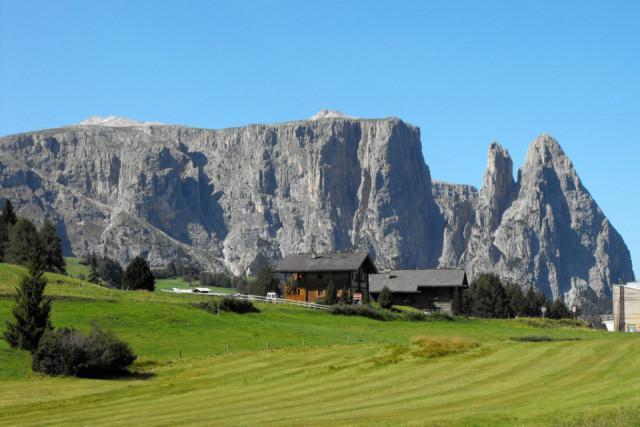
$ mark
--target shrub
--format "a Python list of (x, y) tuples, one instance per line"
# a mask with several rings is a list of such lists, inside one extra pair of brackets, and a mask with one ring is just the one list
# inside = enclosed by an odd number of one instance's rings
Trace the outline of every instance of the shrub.
[(331, 313), (337, 315), (363, 316), (369, 318), (383, 321), (392, 320), (396, 317), (391, 313), (389, 311), (377, 309), (369, 305), (347, 305), (342, 304), (338, 305), (332, 306)]
[(455, 319), (452, 316), (446, 313), (439, 312), (435, 312), (427, 314), (425, 313), (413, 311), (408, 311), (403, 313), (403, 319), (409, 321), (440, 321), (444, 320), (447, 321), (451, 321)]
[(241, 314), (249, 313), (254, 312), (261, 312), (251, 301), (231, 298), (224, 298), (218, 303), (221, 310), (229, 312), (233, 312)]
[(43, 335), (37, 350), (32, 357), (32, 367), (33, 371), (55, 376), (102, 377), (125, 373), (126, 369), (137, 357), (128, 345), (111, 333), (94, 326), (88, 336), (83, 334), (72, 328), (65, 328), (49, 331)]
[(403, 319), (409, 321), (424, 321), (428, 319), (428, 315), (424, 313), (415, 311), (408, 311), (403, 313)]
[(459, 337), (441, 337), (419, 336), (413, 339), (412, 344), (417, 348), (411, 353), (415, 356), (426, 357), (437, 357), (455, 353), (461, 353), (480, 346), (479, 342)]
[(194, 303), (193, 305), (196, 307), (215, 314), (219, 311), (234, 312), (239, 314), (243, 314), (255, 312), (261, 312), (251, 301), (231, 298), (225, 297), (224, 299), (218, 300)]
[(381, 307), (386, 309), (390, 309), (391, 308), (393, 303), (392, 300), (393, 298), (391, 290), (388, 287), (384, 286), (381, 291), (378, 298), (378, 302)]

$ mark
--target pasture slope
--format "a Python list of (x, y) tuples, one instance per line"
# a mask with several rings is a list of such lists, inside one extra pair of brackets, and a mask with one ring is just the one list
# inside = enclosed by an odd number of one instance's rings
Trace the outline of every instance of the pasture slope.
[[(640, 344), (635, 336), (600, 332), (549, 321), (523, 320), (469, 320), (413, 322), (399, 321), (383, 322), (362, 318), (338, 316), (294, 307), (260, 304), (261, 313), (240, 315), (226, 312), (216, 316), (191, 306), (190, 302), (208, 297), (108, 290), (74, 278), (50, 274), (47, 293), (54, 299), (52, 320), (55, 326), (75, 326), (86, 331), (94, 320), (129, 342), (140, 357), (130, 377), (105, 380), (43, 377), (29, 372), (29, 354), (12, 350), (0, 340), (0, 425), (337, 425), (621, 425), (638, 423), (640, 398)], [(421, 350), (415, 337), (460, 337), (463, 342), (480, 343), (461, 352), (435, 357)], [(0, 330), (10, 315), (13, 290), (24, 268), (0, 264)], [(553, 339), (542, 343), (513, 340), (523, 336), (544, 336)]]

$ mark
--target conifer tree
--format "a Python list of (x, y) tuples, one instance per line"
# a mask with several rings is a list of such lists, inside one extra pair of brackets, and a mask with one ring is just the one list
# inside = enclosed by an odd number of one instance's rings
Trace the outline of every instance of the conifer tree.
[(143, 290), (154, 291), (155, 287), (155, 279), (146, 260), (140, 256), (136, 256), (126, 268), (123, 283), (123, 289), (134, 290)]
[(15, 225), (18, 219), (15, 212), (12, 204), (10, 200), (8, 199), (7, 199), (3, 208), (2, 213), (2, 222), (10, 226)]
[(97, 256), (93, 252), (89, 257), (89, 275), (88, 279), (90, 283), (98, 284), (100, 280), (100, 276), (98, 270), (98, 261)]
[(325, 299), (324, 303), (327, 305), (331, 305), (335, 304), (336, 300), (336, 288), (333, 280), (330, 280), (325, 290)]
[(64, 274), (66, 271), (66, 263), (63, 255), (62, 242), (56, 231), (55, 227), (50, 221), (46, 220), (40, 231), (40, 239), (42, 243), (44, 252), (44, 267), (46, 271), (60, 273)]
[(508, 303), (506, 294), (503, 286), (498, 276), (491, 274), (481, 274), (474, 282), (470, 289), (473, 301), (472, 306), (472, 310), (474, 314), (481, 317), (498, 318), (506, 317), (508, 313)]
[(4, 261), (7, 247), (9, 242), (9, 233), (11, 226), (15, 224), (17, 220), (17, 218), (10, 200), (7, 199), (3, 208), (2, 213), (0, 216), (0, 261)]
[(52, 329), (49, 318), (51, 307), (51, 300), (43, 295), (47, 282), (44, 276), (42, 246), (36, 245), (28, 254), (27, 264), (29, 269), (28, 275), (22, 278), (16, 291), (15, 299), (16, 304), (13, 310), (13, 321), (7, 321), (6, 330), (4, 334), (5, 339), (12, 347), (26, 350), (33, 352), (37, 349), (40, 339), (46, 331)]
[(387, 309), (391, 309), (393, 302), (393, 296), (391, 290), (386, 286), (384, 286), (381, 291), (378, 298), (378, 302), (381, 307)]
[[(33, 257), (38, 256), (44, 259), (44, 252), (41, 240), (37, 229), (32, 222), (25, 218), (19, 218), (15, 224), (10, 228), (9, 237), (9, 244), (6, 250), (6, 262), (22, 265), (29, 265), (35, 262)], [(43, 259), (39, 259), (38, 264), (43, 267)]]

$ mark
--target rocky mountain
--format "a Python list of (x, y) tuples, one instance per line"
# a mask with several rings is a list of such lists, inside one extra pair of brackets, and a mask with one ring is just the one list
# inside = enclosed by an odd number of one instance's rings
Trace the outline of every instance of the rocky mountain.
[(46, 216), (57, 224), (69, 254), (82, 255), (95, 251), (124, 263), (140, 253), (158, 267), (175, 258), (189, 259), (209, 269), (244, 273), (292, 252), (370, 250), (380, 268), (465, 267), (472, 277), (484, 271), (494, 271), (511, 280), (536, 285), (556, 296), (587, 286), (606, 293), (613, 282), (633, 279), (630, 257), (625, 244), (583, 186), (565, 154), (553, 139), (544, 135), (532, 144), (526, 161), (514, 182), (510, 155), (496, 143), (490, 147), (488, 166), (481, 191), (466, 185), (433, 182), (422, 155), (419, 129), (395, 118), (374, 120), (356, 119), (334, 111), (323, 111), (310, 120), (218, 130), (169, 126), (114, 117), (94, 118), (79, 125), (0, 137), (0, 196), (14, 200), (20, 213), (40, 222)]

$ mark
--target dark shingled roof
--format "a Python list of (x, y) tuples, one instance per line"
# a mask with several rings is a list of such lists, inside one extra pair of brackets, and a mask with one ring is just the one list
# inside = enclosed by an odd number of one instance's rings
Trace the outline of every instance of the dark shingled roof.
[(468, 286), (465, 271), (457, 269), (427, 269), (423, 270), (396, 270), (379, 274), (373, 274), (369, 276), (370, 283), (369, 288), (371, 293), (379, 293), (385, 285), (393, 292), (404, 293), (417, 293), (421, 287), (463, 287)]
[(376, 268), (369, 256), (365, 251), (360, 253), (319, 253), (314, 255), (310, 253), (304, 254), (291, 254), (284, 257), (278, 264), (273, 272), (285, 273), (302, 272), (318, 272), (341, 271), (357, 271), (362, 267), (370, 272), (377, 272)]

